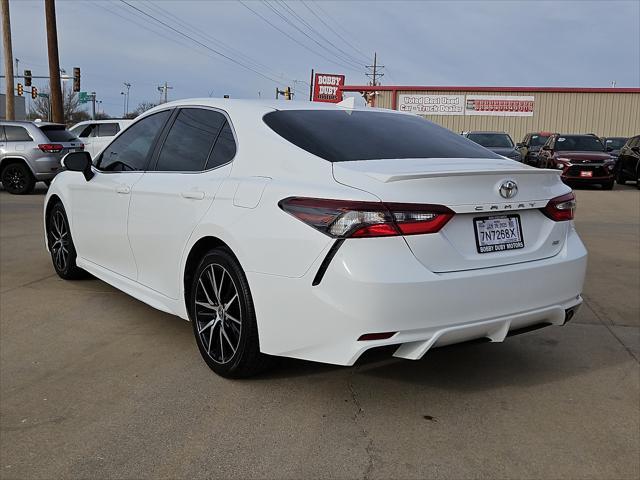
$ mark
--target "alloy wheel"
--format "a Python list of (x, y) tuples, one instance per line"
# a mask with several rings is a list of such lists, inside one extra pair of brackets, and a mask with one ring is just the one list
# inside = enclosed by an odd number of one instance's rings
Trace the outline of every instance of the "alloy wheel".
[(27, 179), (22, 169), (14, 166), (8, 166), (4, 174), (2, 179), (3, 183), (6, 183), (5, 187), (8, 190), (17, 191), (21, 191), (25, 189), (27, 184)]
[(56, 210), (50, 221), (50, 233), (52, 242), (50, 247), (56, 268), (60, 271), (65, 271), (69, 263), (70, 248), (69, 235), (69, 231), (66, 220), (61, 210)]
[(242, 313), (238, 291), (235, 283), (226, 268), (221, 265), (213, 263), (208, 266), (201, 273), (196, 288), (194, 311), (195, 313), (196, 331), (207, 354), (213, 361), (219, 364), (226, 364), (232, 359), (239, 347), (242, 331)]

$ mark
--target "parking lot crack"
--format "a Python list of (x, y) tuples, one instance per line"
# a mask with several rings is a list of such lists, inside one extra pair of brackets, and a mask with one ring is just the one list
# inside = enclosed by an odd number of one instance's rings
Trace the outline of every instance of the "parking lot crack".
[(364, 450), (367, 455), (367, 465), (362, 477), (365, 480), (369, 479), (374, 467), (374, 449), (373, 440), (370, 436), (366, 428), (363, 424), (365, 413), (365, 411), (361, 403), (353, 381), (354, 377), (358, 371), (358, 367), (353, 367), (352, 372), (349, 378), (348, 386), (351, 398), (351, 401), (355, 408), (355, 411), (352, 417), (353, 421), (360, 429), (362, 437), (366, 442)]
[(640, 363), (640, 359), (636, 357), (636, 356), (630, 347), (627, 346), (616, 334), (613, 329), (611, 324), (603, 319), (596, 308), (595, 309), (592, 300), (583, 295), (584, 302), (591, 310), (595, 316), (599, 321), (609, 332), (614, 338), (637, 363)]

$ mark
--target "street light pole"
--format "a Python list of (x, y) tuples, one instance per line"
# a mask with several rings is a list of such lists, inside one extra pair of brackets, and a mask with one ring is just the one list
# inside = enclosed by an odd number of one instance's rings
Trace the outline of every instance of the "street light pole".
[(128, 95), (124, 92), (120, 92), (121, 95), (123, 95), (123, 119), (126, 115), (126, 95)]
[(129, 93), (131, 85), (130, 83), (126, 82), (123, 83), (126, 88), (126, 97), (125, 108), (125, 112), (124, 116), (126, 117), (128, 115), (129, 103)]

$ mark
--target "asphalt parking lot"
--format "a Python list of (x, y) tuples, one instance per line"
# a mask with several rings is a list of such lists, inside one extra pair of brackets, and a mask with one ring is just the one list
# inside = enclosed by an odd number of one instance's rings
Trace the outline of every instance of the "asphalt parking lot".
[(44, 189), (23, 198), (0, 191), (0, 478), (7, 478), (409, 478), (640, 478), (640, 191), (631, 185), (610, 191), (578, 190), (577, 227), (590, 252), (584, 307), (567, 327), (552, 327), (494, 344), (463, 345), (435, 350), (416, 362), (393, 359), (388, 351), (372, 353), (351, 369), (290, 360), (283, 361), (279, 369), (261, 377), (239, 382), (215, 376), (200, 359), (189, 323), (155, 310), (95, 279), (67, 283), (56, 277), (44, 247), (41, 220)]

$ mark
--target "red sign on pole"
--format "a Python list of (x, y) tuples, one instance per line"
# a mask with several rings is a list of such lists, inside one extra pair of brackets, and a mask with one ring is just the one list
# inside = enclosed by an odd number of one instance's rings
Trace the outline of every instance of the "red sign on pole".
[(344, 86), (345, 76), (343, 75), (327, 74), (316, 73), (315, 77), (313, 95), (313, 101), (318, 102), (324, 102), (337, 103), (343, 100), (343, 96), (342, 87)]

